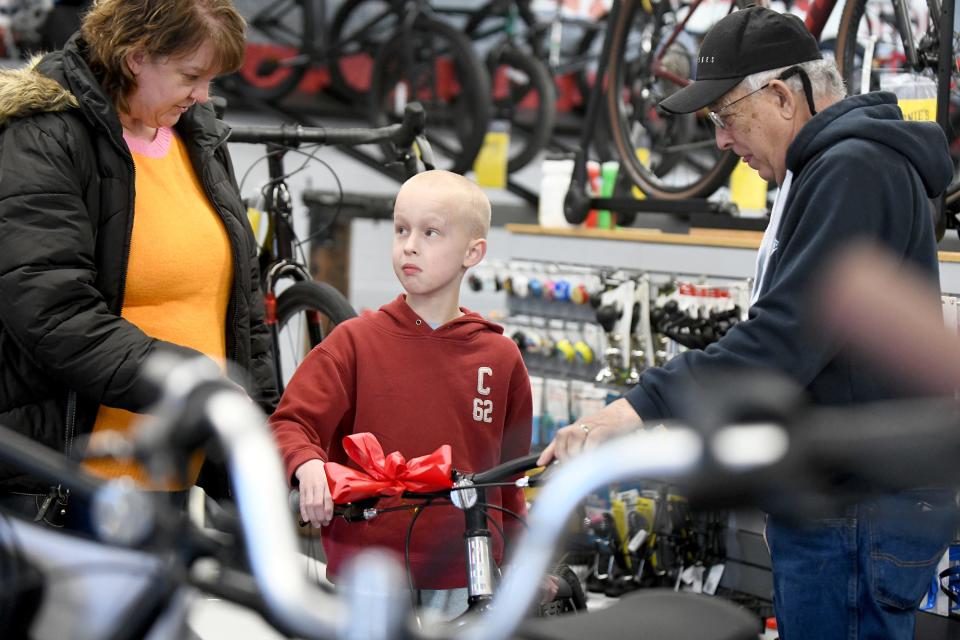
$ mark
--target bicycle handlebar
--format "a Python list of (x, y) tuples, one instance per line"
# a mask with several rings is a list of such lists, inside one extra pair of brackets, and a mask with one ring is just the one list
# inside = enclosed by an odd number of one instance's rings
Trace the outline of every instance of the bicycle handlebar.
[(539, 467), (536, 463), (540, 454), (528, 454), (528, 455), (505, 462), (486, 471), (475, 473), (472, 478), (474, 484), (483, 484), (501, 482), (515, 475)]
[(301, 144), (316, 144), (336, 146), (351, 146), (387, 142), (391, 142), (402, 147), (409, 147), (417, 137), (424, 133), (426, 117), (423, 107), (418, 103), (411, 103), (406, 106), (402, 123), (376, 128), (342, 128), (308, 127), (297, 124), (272, 125), (232, 125), (228, 138), (229, 142), (262, 144), (273, 143), (288, 146), (295, 146)]
[(39, 445), (31, 439), (9, 428), (1, 427), (3, 444), (0, 448), (0, 463), (20, 469), (53, 485), (61, 485), (85, 500), (90, 500), (103, 485), (103, 481), (83, 472), (80, 464), (64, 457), (53, 450)]
[[(749, 394), (726, 403), (727, 411), (703, 411), (707, 421), (698, 429), (682, 426), (641, 431), (606, 443), (560, 466), (542, 487), (528, 518), (529, 530), (515, 551), (513, 564), (495, 593), (489, 613), (458, 625), (421, 629), (404, 625), (403, 616), (384, 619), (379, 637), (455, 637), (470, 640), (510, 638), (537, 596), (540, 579), (548, 569), (571, 512), (591, 491), (616, 481), (640, 477), (684, 482), (692, 501), (704, 495), (732, 504), (756, 504), (757, 496), (778, 496), (781, 507), (804, 510), (811, 503), (794, 500), (799, 492), (816, 490), (835, 498), (829, 479), (838, 476), (857, 479), (872, 490), (894, 491), (927, 484), (948, 485), (960, 479), (960, 466), (955, 464), (960, 447), (957, 406), (954, 400), (888, 403), (861, 410), (811, 409), (792, 404), (775, 415)], [(298, 545), (288, 511), (282, 463), (263, 415), (238, 388), (226, 387), (210, 394), (202, 383), (203, 376), (178, 374), (174, 382), (166, 384), (168, 423), (197, 421), (183, 412), (200, 410), (226, 452), (252, 574), (274, 621), (287, 633), (308, 638), (350, 637), (351, 624), (371, 624), (370, 618), (391, 597), (386, 586), (402, 591), (394, 566), (361, 553), (357, 562), (369, 561), (354, 572), (346, 571), (340, 597), (327, 594), (308, 579), (297, 554)], [(521, 459), (496, 468), (500, 473), (517, 472)], [(189, 399), (198, 389), (205, 394), (202, 408)], [(745, 391), (756, 394), (755, 388), (740, 384)], [(838, 500), (857, 499), (853, 492)]]
[[(530, 454), (508, 461), (482, 472), (467, 475), (454, 469), (454, 476), (464, 476), (470, 479), (470, 485), (483, 485), (502, 482), (515, 475), (538, 467), (537, 462), (539, 454)], [(375, 505), (380, 496), (372, 496), (365, 499), (339, 505), (335, 507), (334, 515), (342, 517), (351, 522), (357, 522), (369, 519), (376, 512)], [(417, 492), (403, 491), (402, 498), (425, 500), (448, 494), (450, 490), (445, 489), (432, 492)], [(300, 507), (300, 493), (298, 489), (292, 489), (288, 496), (288, 506), (292, 513), (298, 514)]]

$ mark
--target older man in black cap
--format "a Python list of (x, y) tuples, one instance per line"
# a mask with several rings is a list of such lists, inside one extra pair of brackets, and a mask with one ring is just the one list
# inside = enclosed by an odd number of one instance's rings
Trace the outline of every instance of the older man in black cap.
[[(904, 121), (894, 95), (880, 92), (845, 98), (843, 85), (832, 60), (822, 60), (818, 45), (797, 17), (754, 6), (725, 16), (703, 39), (697, 60), (696, 81), (660, 102), (664, 111), (677, 114), (704, 110), (715, 126), (718, 147), (730, 148), (779, 189), (759, 252), (749, 318), (705, 350), (685, 352), (663, 367), (645, 371), (636, 387), (601, 411), (560, 430), (540, 461), (562, 460), (611, 437), (684, 412), (686, 383), (717, 369), (748, 368), (784, 373), (805, 388), (813, 402), (823, 405), (852, 405), (903, 396), (910, 381), (893, 379), (801, 327), (808, 290), (819, 268), (840, 248), (861, 237), (886, 247), (904, 263), (911, 263), (928, 277), (931, 297), (940, 289), (931, 200), (943, 193), (953, 174), (946, 138), (936, 124)], [(774, 599), (781, 637), (787, 640), (880, 638), (913, 639), (915, 610), (954, 531), (952, 493), (942, 489), (899, 494), (845, 509), (834, 518), (797, 523), (769, 517), (767, 531), (774, 572)]]

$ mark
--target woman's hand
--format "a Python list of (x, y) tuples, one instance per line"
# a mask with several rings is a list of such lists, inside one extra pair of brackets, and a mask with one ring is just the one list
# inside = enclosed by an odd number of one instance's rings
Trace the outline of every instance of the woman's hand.
[(582, 418), (575, 423), (559, 430), (550, 444), (539, 457), (537, 464), (542, 466), (548, 464), (553, 460), (564, 461), (609, 439), (642, 428), (643, 422), (626, 399), (619, 399), (594, 414)]
[(300, 516), (303, 522), (308, 522), (314, 526), (319, 527), (329, 524), (333, 516), (333, 503), (324, 469), (324, 462), (318, 459), (312, 459), (299, 466), (294, 473), (299, 482), (300, 498)]

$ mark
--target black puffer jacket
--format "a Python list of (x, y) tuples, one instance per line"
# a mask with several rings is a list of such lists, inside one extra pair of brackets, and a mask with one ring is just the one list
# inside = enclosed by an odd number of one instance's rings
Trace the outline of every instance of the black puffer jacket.
[[(152, 338), (121, 317), (134, 212), (134, 168), (115, 109), (84, 61), (84, 43), (75, 37), (61, 51), (47, 55), (24, 70), (0, 72), (0, 423), (58, 450), (76, 456), (75, 439), (91, 431), (99, 404), (141, 412), (153, 397), (143, 377), (143, 363), (154, 350), (165, 349), (197, 354), (188, 349)], [(256, 251), (225, 144), (228, 127), (217, 119), (211, 107), (198, 104), (182, 116), (177, 126), (205, 191), (225, 224), (233, 251), (234, 277), (227, 316), (226, 343), (228, 358), (250, 372), (249, 393), (268, 412), (277, 400), (260, 292)], [(0, 490), (46, 491), (48, 487), (12, 468), (0, 466)]]

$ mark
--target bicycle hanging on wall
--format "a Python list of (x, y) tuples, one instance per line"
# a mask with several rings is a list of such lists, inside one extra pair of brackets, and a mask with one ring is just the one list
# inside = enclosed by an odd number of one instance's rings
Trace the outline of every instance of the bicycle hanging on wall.
[(937, 86), (937, 106), (936, 119), (947, 135), (954, 164), (954, 177), (945, 194), (945, 206), (955, 214), (960, 206), (960, 71), (956, 53), (960, 38), (954, 26), (955, 6), (951, 0), (847, 0), (841, 13), (836, 52), (837, 63), (850, 95), (882, 89), (888, 80), (904, 74), (913, 74)]
[(248, 16), (248, 64), (225, 80), (224, 85), (244, 97), (257, 101), (274, 101), (289, 95), (299, 86), (308, 70), (325, 63), (333, 92), (365, 111), (371, 126), (378, 127), (400, 122), (407, 102), (420, 102), (432, 123), (426, 138), (442, 154), (439, 167), (462, 173), (469, 171), (482, 145), (492, 112), (489, 76), (467, 37), (449, 24), (434, 18), (427, 0), (391, 0), (386, 7), (375, 6), (376, 11), (362, 13), (359, 24), (348, 29), (335, 23), (328, 29), (325, 18), (326, 4), (317, 0), (274, 0), (258, 3), (255, 14)]
[[(262, 189), (263, 213), (267, 219), (267, 241), (262, 249), (261, 264), (267, 324), (270, 330), (278, 388), (281, 392), (304, 356), (336, 325), (357, 315), (345, 296), (327, 283), (314, 281), (307, 267), (296, 255), (305, 242), (296, 237), (292, 221), (293, 205), (283, 164), (285, 155), (303, 145), (352, 146), (366, 144), (381, 144), (390, 148), (394, 162), (401, 165), (407, 177), (434, 166), (432, 152), (424, 136), (426, 114), (419, 104), (411, 103), (406, 106), (403, 122), (380, 128), (345, 128), (305, 127), (298, 125), (263, 126), (232, 126), (228, 142), (266, 144), (269, 180)], [(293, 283), (281, 290), (280, 283), (289, 281)]]
[[(573, 223), (583, 222), (590, 208), (608, 208), (628, 213), (642, 211), (677, 213), (725, 211), (725, 206), (705, 199), (727, 180), (739, 160), (731, 150), (721, 152), (715, 145), (713, 129), (703, 112), (668, 118), (657, 110), (658, 102), (689, 83), (694, 76), (697, 42), (690, 41), (691, 32), (701, 35), (723, 16), (747, 5), (746, 0), (726, 0), (711, 3), (695, 0), (677, 11), (663, 3), (650, 5), (639, 0), (614, 0), (607, 26), (596, 82), (590, 95), (573, 176), (565, 207), (566, 218)], [(955, 58), (952, 2), (941, 6), (938, 0), (926, 0), (928, 11), (915, 25), (916, 12), (908, 11), (908, 0), (848, 0), (844, 5), (840, 31), (836, 46), (838, 63), (851, 91), (855, 93), (863, 83), (852, 78), (867, 78), (869, 88), (878, 88), (878, 73), (893, 60), (899, 68), (932, 76), (938, 73), (942, 97), (938, 120), (952, 142), (956, 137), (947, 115), (947, 106), (957, 103), (957, 68)], [(596, 140), (595, 131), (605, 121), (611, 136), (612, 155), (620, 161), (621, 172), (651, 200), (629, 198), (591, 199), (586, 192), (586, 151)], [(818, 40), (838, 0), (813, 0), (804, 23)], [(884, 24), (882, 46), (873, 46), (867, 72), (863, 72), (864, 37), (877, 43), (879, 24)], [(955, 179), (947, 191), (947, 204), (960, 204), (960, 183)], [(641, 32), (642, 47), (627, 46)], [(955, 107), (949, 118), (958, 123)]]

